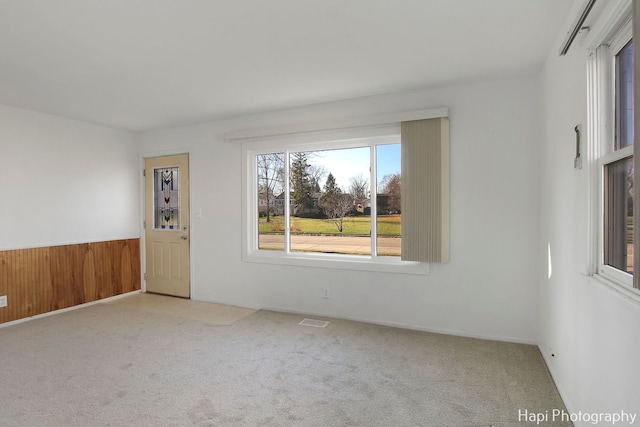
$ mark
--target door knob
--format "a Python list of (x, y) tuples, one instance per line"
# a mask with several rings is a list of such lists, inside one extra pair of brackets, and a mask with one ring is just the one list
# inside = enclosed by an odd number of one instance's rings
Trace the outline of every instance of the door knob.
[(188, 236), (184, 235), (183, 234), (180, 238), (183, 240), (187, 240), (188, 238)]

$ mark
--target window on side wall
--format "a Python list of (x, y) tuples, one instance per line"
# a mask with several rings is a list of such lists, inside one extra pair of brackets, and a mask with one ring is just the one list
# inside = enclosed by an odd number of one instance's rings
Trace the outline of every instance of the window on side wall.
[(633, 242), (633, 195), (634, 187), (633, 142), (633, 44), (630, 40), (620, 51), (616, 52), (614, 57), (615, 81), (615, 133), (613, 148), (608, 158), (603, 161), (604, 195), (604, 208), (603, 217), (605, 217), (603, 255), (604, 264), (631, 275), (634, 273), (633, 258), (634, 247)]
[(610, 281), (627, 288), (633, 288), (634, 260), (633, 220), (634, 204), (634, 171), (633, 148), (634, 141), (633, 56), (633, 42), (631, 36), (631, 21), (629, 17), (611, 39), (603, 41), (593, 52), (591, 62), (591, 84), (595, 89), (591, 100), (594, 107), (590, 118), (595, 135), (593, 139), (594, 151), (598, 157), (597, 165), (598, 185), (598, 235), (597, 274)]

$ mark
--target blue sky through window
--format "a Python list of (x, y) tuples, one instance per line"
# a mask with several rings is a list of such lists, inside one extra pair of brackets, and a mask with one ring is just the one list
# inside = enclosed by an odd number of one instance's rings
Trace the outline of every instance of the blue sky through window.
[[(369, 168), (370, 160), (369, 147), (344, 149), (317, 152), (317, 155), (311, 159), (311, 163), (324, 167), (326, 174), (330, 173), (335, 177), (337, 185), (345, 191), (349, 188), (351, 178), (361, 175), (368, 180), (370, 175)], [(377, 177), (379, 183), (385, 175), (400, 173), (400, 144), (381, 145), (377, 146), (378, 175)], [(326, 175), (320, 182), (320, 187), (324, 185), (326, 179)]]

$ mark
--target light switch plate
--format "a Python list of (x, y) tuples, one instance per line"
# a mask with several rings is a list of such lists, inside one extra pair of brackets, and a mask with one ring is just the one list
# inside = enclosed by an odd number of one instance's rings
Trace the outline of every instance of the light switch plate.
[(8, 304), (7, 297), (5, 294), (4, 296), (0, 296), (0, 307), (6, 307)]

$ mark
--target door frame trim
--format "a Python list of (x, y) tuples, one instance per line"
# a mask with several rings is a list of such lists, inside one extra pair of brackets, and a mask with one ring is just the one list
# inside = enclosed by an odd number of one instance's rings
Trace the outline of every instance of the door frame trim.
[(193, 299), (194, 283), (194, 278), (193, 257), (194, 251), (193, 238), (194, 234), (193, 211), (193, 199), (191, 190), (192, 168), (192, 151), (189, 147), (182, 149), (146, 150), (141, 150), (139, 156), (139, 174), (138, 174), (140, 186), (140, 223), (139, 221), (140, 235), (141, 289), (141, 292), (146, 292), (146, 282), (145, 278), (146, 268), (146, 231), (144, 225), (146, 214), (146, 210), (145, 201), (146, 193), (144, 172), (146, 159), (151, 158), (186, 154), (189, 159), (189, 210), (190, 214), (189, 223), (190, 232), (189, 245), (189, 299)]

